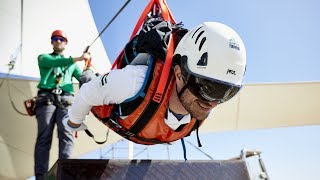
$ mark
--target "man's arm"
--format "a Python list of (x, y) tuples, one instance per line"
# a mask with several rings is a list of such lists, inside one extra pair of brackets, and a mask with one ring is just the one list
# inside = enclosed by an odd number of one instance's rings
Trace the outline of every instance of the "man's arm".
[(64, 58), (58, 57), (60, 58), (47, 54), (42, 54), (38, 56), (38, 63), (39, 67), (61, 67), (68, 66), (78, 61), (87, 60), (91, 58), (90, 54), (86, 53), (83, 54), (83, 55), (79, 57), (74, 57)]
[(112, 104), (118, 104), (135, 95), (141, 88), (143, 84), (147, 70), (147, 66), (131, 66), (129, 65), (122, 69), (113, 70), (108, 74), (103, 75), (95, 78), (89, 82), (84, 84), (81, 88), (72, 105), (68, 113), (70, 121), (68, 125), (72, 127), (76, 127), (83, 123), (83, 122), (93, 106), (105, 105)]
[(54, 56), (47, 54), (43, 54), (39, 56), (38, 57), (38, 63), (39, 67), (59, 67), (68, 66), (74, 63), (72, 57), (66, 58), (58, 58)]
[(82, 72), (80, 68), (76, 65), (72, 75), (74, 77), (80, 82), (81, 79), (80, 79)]

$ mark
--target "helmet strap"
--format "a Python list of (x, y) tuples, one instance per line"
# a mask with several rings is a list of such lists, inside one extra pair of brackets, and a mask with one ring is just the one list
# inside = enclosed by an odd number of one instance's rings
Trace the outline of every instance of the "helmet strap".
[(188, 88), (189, 84), (188, 81), (182, 88), (180, 91), (181, 92), (178, 92), (177, 85), (176, 83), (176, 92), (180, 101), (181, 101), (180, 98), (184, 91)]

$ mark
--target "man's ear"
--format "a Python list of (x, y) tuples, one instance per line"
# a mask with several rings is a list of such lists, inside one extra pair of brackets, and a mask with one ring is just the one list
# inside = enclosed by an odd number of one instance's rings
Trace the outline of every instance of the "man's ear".
[(181, 70), (180, 65), (175, 65), (174, 69), (174, 73), (177, 80), (182, 81), (183, 79), (182, 78), (182, 74)]

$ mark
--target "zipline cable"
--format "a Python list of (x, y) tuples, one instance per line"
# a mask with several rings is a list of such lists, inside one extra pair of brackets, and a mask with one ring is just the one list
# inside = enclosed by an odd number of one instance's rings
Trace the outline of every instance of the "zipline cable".
[[(113, 17), (103, 29), (99, 34), (93, 41), (89, 46), (87, 46), (83, 52), (85, 53), (89, 51), (89, 49), (94, 43), (104, 32), (115, 19), (122, 11), (129, 3), (132, 0), (127, 0), (127, 1), (120, 9)], [(88, 67), (86, 66), (91, 66), (95, 69), (97, 69), (93, 67), (90, 60), (85, 63), (85, 67), (84, 68)]]
[(87, 51), (91, 45), (100, 37), (109, 26), (122, 11), (129, 3), (131, 0), (127, 0), (127, 1), (120, 9), (113, 17), (104, 28), (99, 34), (87, 48)]

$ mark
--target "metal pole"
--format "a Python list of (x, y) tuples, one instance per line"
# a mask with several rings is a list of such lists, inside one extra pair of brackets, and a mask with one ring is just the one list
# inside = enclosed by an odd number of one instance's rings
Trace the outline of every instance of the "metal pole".
[(23, 0), (21, 0), (21, 10), (20, 17), (21, 15), (20, 20), (20, 24), (21, 28), (20, 35), (21, 40), (20, 38), (21, 41), (20, 48), (21, 46), (20, 51), (20, 56), (21, 54), (20, 61), (20, 65), (21, 69), (20, 71), (21, 75), (23, 72), (23, 68), (22, 70), (23, 64), (22, 65), (23, 59), (23, 14), (24, 16), (23, 9), (23, 4), (24, 6)]
[(133, 151), (134, 145), (132, 141), (128, 141), (128, 159), (131, 160), (133, 159)]

